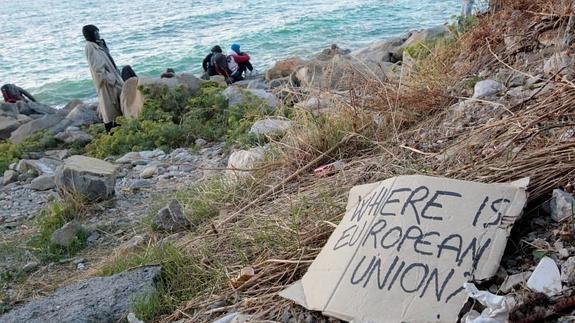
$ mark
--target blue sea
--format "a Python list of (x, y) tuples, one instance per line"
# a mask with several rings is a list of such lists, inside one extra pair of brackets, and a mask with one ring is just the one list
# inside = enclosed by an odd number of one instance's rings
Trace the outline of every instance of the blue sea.
[(254, 66), (261, 72), (278, 60), (293, 56), (307, 57), (335, 42), (343, 48), (355, 49), (373, 42), (400, 34), (408, 30), (429, 27), (447, 22), (460, 12), (460, 0), (294, 0), (286, 1), (252, 0), (234, 1), (175, 0), (0, 0), (0, 83), (15, 83), (27, 89), (44, 103), (61, 106), (72, 99), (92, 99), (95, 95), (84, 53), (84, 42), (81, 31), (83, 24), (93, 24), (99, 26), (101, 37), (105, 39), (118, 66), (130, 64), (139, 75), (158, 76), (167, 68), (173, 68), (178, 72), (200, 73), (202, 60), (212, 46), (218, 44), (225, 48), (235, 42), (241, 44), (242, 50), (250, 53)]

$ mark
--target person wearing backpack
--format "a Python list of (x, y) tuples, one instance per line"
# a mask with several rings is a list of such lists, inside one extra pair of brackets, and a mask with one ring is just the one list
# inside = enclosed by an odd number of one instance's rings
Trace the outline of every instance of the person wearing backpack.
[(99, 29), (93, 25), (87, 25), (83, 27), (82, 31), (86, 41), (85, 52), (90, 69), (94, 85), (98, 95), (98, 111), (102, 118), (107, 132), (109, 132), (115, 125), (115, 119), (122, 115), (120, 101), (120, 96), (124, 82), (120, 73), (112, 57), (104, 39), (100, 39)]
[(250, 57), (247, 53), (241, 52), (239, 44), (232, 44), (230, 49), (228, 53), (228, 59), (229, 67), (232, 72), (232, 76), (233, 82), (236, 82), (244, 79), (244, 73), (248, 70), (253, 71), (253, 67), (250, 61)]
[(5, 103), (15, 103), (19, 101), (30, 102), (37, 102), (35, 98), (28, 92), (22, 88), (17, 86), (13, 84), (4, 84), (0, 89), (2, 93)]

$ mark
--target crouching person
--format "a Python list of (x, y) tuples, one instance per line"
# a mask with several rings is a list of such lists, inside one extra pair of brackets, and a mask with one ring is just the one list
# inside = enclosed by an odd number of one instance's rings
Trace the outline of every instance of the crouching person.
[(95, 26), (91, 25), (83, 26), (83, 32), (86, 42), (85, 51), (92, 77), (98, 96), (98, 110), (103, 120), (105, 127), (108, 132), (115, 126), (115, 119), (123, 114), (121, 113), (120, 98), (122, 87), (124, 83), (115, 63), (104, 40), (100, 38), (99, 29)]

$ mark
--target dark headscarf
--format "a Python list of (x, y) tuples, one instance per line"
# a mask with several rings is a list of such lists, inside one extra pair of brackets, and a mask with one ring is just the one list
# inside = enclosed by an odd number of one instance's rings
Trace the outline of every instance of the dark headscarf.
[(97, 42), (96, 34), (99, 30), (96, 26), (92, 25), (85, 25), (82, 30), (83, 35), (87, 42), (88, 41), (93, 42)]
[(96, 37), (96, 32), (99, 32), (99, 28), (94, 25), (86, 25), (82, 28), (82, 32), (84, 36), (86, 41), (93, 42), (99, 45), (107, 55), (116, 69), (117, 70), (118, 69), (116, 64), (110, 53), (106, 43), (104, 39), (100, 39)]
[(211, 49), (212, 54), (213, 53), (221, 53), (223, 52), (220, 46), (219, 45), (217, 45), (215, 46)]

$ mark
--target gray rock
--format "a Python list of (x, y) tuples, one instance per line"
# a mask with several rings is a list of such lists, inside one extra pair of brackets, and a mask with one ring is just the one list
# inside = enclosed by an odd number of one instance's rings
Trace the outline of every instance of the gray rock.
[(19, 175), (16, 171), (12, 170), (7, 170), (4, 172), (3, 179), (3, 185), (7, 185), (15, 182), (18, 181), (18, 177)]
[(272, 118), (266, 118), (266, 119), (255, 122), (250, 129), (250, 133), (260, 136), (274, 137), (283, 135), (292, 125), (292, 121), (286, 119)]
[(29, 262), (24, 265), (22, 269), (24, 272), (29, 273), (34, 271), (41, 265), (37, 262), (31, 261), (33, 262)]
[(165, 152), (160, 149), (155, 149), (157, 150), (149, 151), (143, 151), (139, 152), (139, 155), (144, 159), (151, 159), (160, 157), (165, 156)]
[(158, 167), (156, 166), (148, 166), (150, 167), (146, 167), (140, 174), (140, 177), (143, 179), (149, 179), (155, 176), (158, 171)]
[(114, 195), (114, 191), (116, 179), (117, 166), (98, 159), (82, 156), (72, 156), (64, 161), (64, 164), (56, 170), (55, 179), (56, 185), (61, 194), (65, 195), (69, 194), (78, 195), (92, 202), (96, 202), (108, 199)]
[(101, 122), (96, 110), (94, 110), (92, 106), (83, 104), (79, 104), (74, 107), (68, 114), (65, 119), (72, 121), (71, 122), (70, 126), (74, 126), (79, 127), (94, 124)]
[(52, 131), (51, 129), (59, 124), (63, 120), (65, 116), (60, 114), (55, 113), (46, 115), (41, 118), (34, 120), (24, 124), (17, 129), (11, 133), (10, 140), (14, 143), (18, 144), (22, 142), (33, 134), (39, 131), (45, 130)]
[(41, 158), (37, 160), (28, 159), (24, 159), (19, 161), (16, 169), (18, 172), (23, 173), (33, 170), (37, 175), (48, 174), (54, 174), (57, 168), (62, 165), (62, 161), (56, 159), (48, 158)]
[(497, 94), (504, 90), (506, 88), (501, 83), (494, 80), (482, 80), (484, 81), (477, 82), (475, 86), (474, 91), (473, 98), (482, 98)]
[(12, 132), (20, 127), (22, 123), (16, 118), (3, 116), (0, 116), (0, 139), (5, 139), (10, 138), (10, 136)]
[(199, 139), (196, 139), (195, 144), (196, 145), (200, 147), (202, 147), (206, 145), (207, 143), (207, 141), (201, 138), (197, 138)]
[(148, 180), (136, 180), (129, 185), (130, 190), (132, 190), (134, 191), (153, 187), (153, 183)]
[(131, 152), (127, 153), (122, 157), (116, 160), (115, 163), (120, 164), (130, 164), (134, 162), (135, 161), (141, 160), (142, 158), (139, 152)]
[(18, 101), (15, 104), (17, 107), (20, 114), (23, 114), (28, 116), (33, 115), (42, 115), (55, 114), (60, 112), (56, 109), (41, 103), (33, 102)]
[(66, 128), (66, 130), (55, 135), (55, 139), (56, 139), (67, 144), (86, 144), (92, 141), (93, 137), (85, 132), (73, 127)]
[(51, 243), (58, 246), (65, 247), (70, 247), (77, 238), (80, 233), (84, 230), (82, 226), (78, 223), (74, 221), (67, 223), (61, 228), (53, 232), (51, 239)]
[(553, 194), (550, 205), (551, 209), (551, 216), (554, 221), (559, 222), (563, 221), (573, 216), (573, 207), (575, 202), (575, 198), (570, 194), (559, 189), (553, 190)]
[(64, 150), (49, 150), (45, 152), (45, 156), (52, 159), (63, 160), (69, 157), (70, 155), (70, 151), (66, 149), (62, 149)]
[(136, 235), (129, 240), (121, 244), (117, 249), (117, 253), (124, 255), (134, 252), (146, 245), (147, 240), (148, 240), (146, 236), (140, 235)]
[(0, 116), (10, 117), (12, 118), (16, 118), (20, 113), (16, 104), (10, 103), (3, 103), (1, 104), (0, 105)]
[(48, 190), (53, 189), (56, 187), (54, 177), (54, 175), (46, 174), (47, 175), (42, 175), (38, 177), (31, 181), (30, 188), (31, 189), (38, 191), (44, 191)]
[[(242, 104), (249, 104), (254, 103), (258, 100), (262, 101), (264, 107), (270, 109), (274, 109), (278, 105), (278, 101), (274, 94), (269, 93), (264, 90), (252, 89), (242, 89), (237, 86), (230, 86), (221, 93), (227, 99), (230, 106), (236, 106)], [(255, 101), (252, 98), (254, 97), (258, 99)]]
[(184, 230), (189, 227), (190, 227), (190, 223), (183, 213), (182, 207), (177, 200), (172, 200), (167, 207), (164, 208), (159, 211), (154, 220), (154, 224), (161, 230), (171, 232), (176, 232)]
[(575, 257), (569, 257), (561, 266), (561, 280), (566, 283), (570, 286), (574, 285), (575, 283)]
[(26, 322), (31, 323), (56, 322), (116, 322), (122, 320), (130, 310), (130, 302), (136, 295), (144, 295), (154, 290), (155, 286), (155, 279), (162, 268), (155, 266), (153, 267), (144, 267), (107, 277), (96, 277), (59, 289), (53, 294), (43, 299), (35, 300), (0, 317), (0, 321), (8, 323)]

